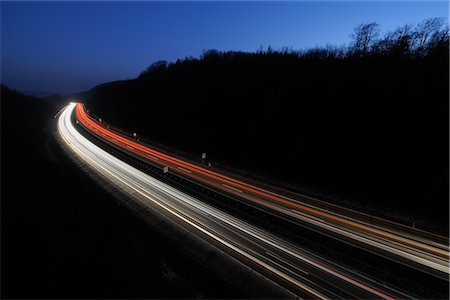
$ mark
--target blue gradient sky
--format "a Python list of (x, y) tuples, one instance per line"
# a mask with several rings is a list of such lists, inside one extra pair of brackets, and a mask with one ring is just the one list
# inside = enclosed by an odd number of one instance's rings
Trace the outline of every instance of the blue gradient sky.
[(152, 62), (162, 59), (171, 61), (188, 56), (198, 56), (206, 49), (256, 51), (260, 46), (278, 48), (285, 46), (298, 49), (330, 44), (340, 45), (349, 42), (349, 35), (358, 23), (376, 21), (386, 31), (405, 24), (414, 24), (430, 17), (448, 17), (448, 5), (447, 1), (407, 2), (332, 2), (164, 2), (1, 2), (1, 81), (11, 87), (23, 91), (34, 91), (73, 92), (88, 89), (98, 84), (114, 80), (134, 78)]

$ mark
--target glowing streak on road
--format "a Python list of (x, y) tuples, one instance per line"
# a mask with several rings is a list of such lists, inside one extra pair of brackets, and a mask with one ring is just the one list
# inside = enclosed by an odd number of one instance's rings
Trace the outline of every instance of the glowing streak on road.
[[(347, 217), (304, 204), (288, 198), (215, 172), (151, 149), (104, 128), (105, 125), (96, 121), (85, 112), (82, 105), (78, 104), (76, 108), (76, 115), (79, 121), (88, 129), (99, 134), (104, 135), (107, 139), (120, 147), (144, 157), (153, 157), (175, 165), (177, 169), (188, 171), (193, 178), (216, 187), (224, 187), (229, 191), (239, 193), (241, 197), (308, 223), (349, 238), (401, 257), (427, 267), (449, 274), (450, 272), (448, 258), (448, 246), (436, 243), (417, 236), (410, 238), (393, 233), (391, 229), (378, 227)], [(207, 180), (198, 177), (197, 175), (204, 176)], [(322, 220), (317, 223), (317, 219)]]
[[(141, 195), (147, 205), (151, 203), (157, 206), (233, 251), (252, 261), (258, 265), (317, 298), (326, 299), (327, 297), (322, 293), (283, 271), (287, 267), (277, 268), (280, 264), (258, 253), (253, 249), (247, 248), (238, 241), (233, 239), (233, 232), (239, 236), (246, 236), (245, 241), (250, 241), (257, 248), (263, 249), (265, 254), (271, 251), (279, 251), (280, 255), (293, 258), (300, 262), (333, 276), (345, 284), (353, 286), (378, 297), (385, 299), (393, 299), (379, 289), (369, 285), (342, 271), (326, 266), (324, 261), (320, 261), (315, 257), (308, 255), (296, 247), (264, 231), (246, 223), (226, 213), (222, 212), (155, 179), (111, 155), (91, 142), (80, 134), (74, 127), (71, 121), (71, 116), (76, 104), (71, 102), (63, 111), (58, 120), (58, 130), (63, 141), (73, 152), (101, 174), (119, 186), (125, 187)], [(211, 224), (198, 216), (206, 215)], [(277, 257), (276, 253), (268, 256)], [(136, 197), (137, 202), (143, 200)], [(289, 267), (296, 270), (295, 265)], [(310, 273), (300, 270), (304, 274)], [(284, 262), (288, 262), (287, 258)]]

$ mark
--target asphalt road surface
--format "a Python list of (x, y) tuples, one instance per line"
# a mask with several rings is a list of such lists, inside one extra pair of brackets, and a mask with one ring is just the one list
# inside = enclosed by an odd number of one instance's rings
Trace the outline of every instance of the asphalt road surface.
[(297, 198), (291, 198), (220, 173), (201, 166), (161, 152), (144, 145), (109, 128), (86, 113), (82, 105), (78, 103), (76, 107), (76, 116), (80, 123), (95, 134), (122, 149), (168, 169), (172, 172), (191, 179), (202, 184), (243, 199), (315, 228), (329, 233), (340, 238), (344, 238), (365, 246), (380, 254), (393, 260), (402, 262), (420, 270), (434, 275), (443, 279), (447, 278), (450, 272), (449, 265), (449, 253), (448, 238), (406, 227), (396, 223), (364, 215), (335, 206), (330, 208), (325, 206), (318, 200), (302, 195)]
[(345, 214), (345, 208), (331, 209), (299, 199), (294, 199), (239, 180), (184, 160), (166, 154), (150, 148), (110, 128), (87, 114), (81, 104), (71, 103), (61, 111), (58, 120), (58, 130), (62, 139), (69, 149), (93, 169), (117, 186), (128, 192), (133, 198), (152, 209), (162, 211), (170, 218), (195, 232), (200, 238), (204, 239), (300, 296), (318, 298), (385, 298), (408, 298), (408, 296), (393, 288), (379, 285), (376, 281), (361, 276), (337, 264), (307, 251), (262, 229), (237, 218), (188, 195), (156, 179), (113, 156), (94, 144), (80, 133), (72, 122), (72, 116), (88, 130), (120, 148), (168, 169), (173, 172), (241, 198), (324, 231), (331, 233), (340, 238), (349, 239), (376, 250), (382, 255), (401, 260), (436, 276), (445, 278), (449, 275), (448, 256), (448, 242), (445, 238), (417, 230), (402, 227), (402, 225), (383, 220), (369, 221), (356, 212)]

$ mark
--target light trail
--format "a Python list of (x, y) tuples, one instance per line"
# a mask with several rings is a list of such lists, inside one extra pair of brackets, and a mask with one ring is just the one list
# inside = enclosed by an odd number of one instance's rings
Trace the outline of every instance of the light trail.
[(321, 299), (341, 297), (350, 298), (356, 297), (367, 298), (379, 297), (385, 299), (393, 299), (392, 294), (399, 295), (397, 291), (378, 286), (374, 282), (369, 283), (357, 275), (338, 267), (334, 264), (318, 257), (267, 232), (204, 203), (142, 172), (113, 156), (94, 144), (78, 132), (71, 122), (71, 116), (76, 106), (72, 102), (61, 112), (57, 126), (61, 138), (71, 151), (101, 175), (119, 187), (133, 192), (135, 201), (139, 201), (144, 205), (153, 208), (157, 207), (186, 226), (196, 230), (200, 237), (203, 235), (214, 240), (230, 255), (243, 257), (256, 265), (258, 269), (271, 273), (277, 277), (279, 282), (286, 282), (313, 297)]
[(418, 234), (417, 235), (394, 228), (372, 224), (318, 207), (289, 198), (202, 167), (165, 154), (138, 143), (110, 130), (106, 125), (95, 120), (85, 113), (82, 105), (78, 104), (76, 108), (76, 116), (83, 126), (94, 133), (100, 135), (117, 146), (154, 162), (162, 166), (168, 166), (170, 170), (179, 170), (184, 171), (183, 176), (187, 176), (196, 181), (226, 192), (233, 195), (295, 219), (309, 225), (315, 226), (332, 233), (358, 242), (377, 249), (378, 254), (383, 254), (392, 259), (399, 257), (425, 267), (438, 271), (441, 278), (450, 275), (448, 246)]

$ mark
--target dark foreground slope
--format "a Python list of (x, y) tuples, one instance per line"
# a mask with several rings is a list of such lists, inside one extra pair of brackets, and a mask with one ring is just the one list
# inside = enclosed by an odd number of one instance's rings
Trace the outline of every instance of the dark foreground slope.
[(448, 39), (427, 49), (401, 48), (403, 41), (399, 38), (372, 45), (373, 51), (328, 49), (317, 49), (305, 52), (279, 52), (269, 51), (254, 53), (208, 51), (199, 59), (188, 58), (168, 65), (163, 62), (155, 63), (137, 79), (106, 84), (93, 89), (85, 99), (90, 109), (109, 123), (171, 148), (187, 152), (199, 157), (201, 152), (206, 152), (213, 163), (232, 168), (273, 183), (315, 195), (374, 213), (442, 232), (448, 232)]
[(191, 261), (169, 246), (162, 237), (148, 230), (147, 226), (121, 206), (117, 205), (115, 200), (79, 169), (59, 147), (51, 134), (52, 118), (58, 109), (50, 103), (16, 93), (2, 86), (1, 95), (1, 173), (1, 298), (127, 298), (233, 298), (242, 296), (206, 270)]

